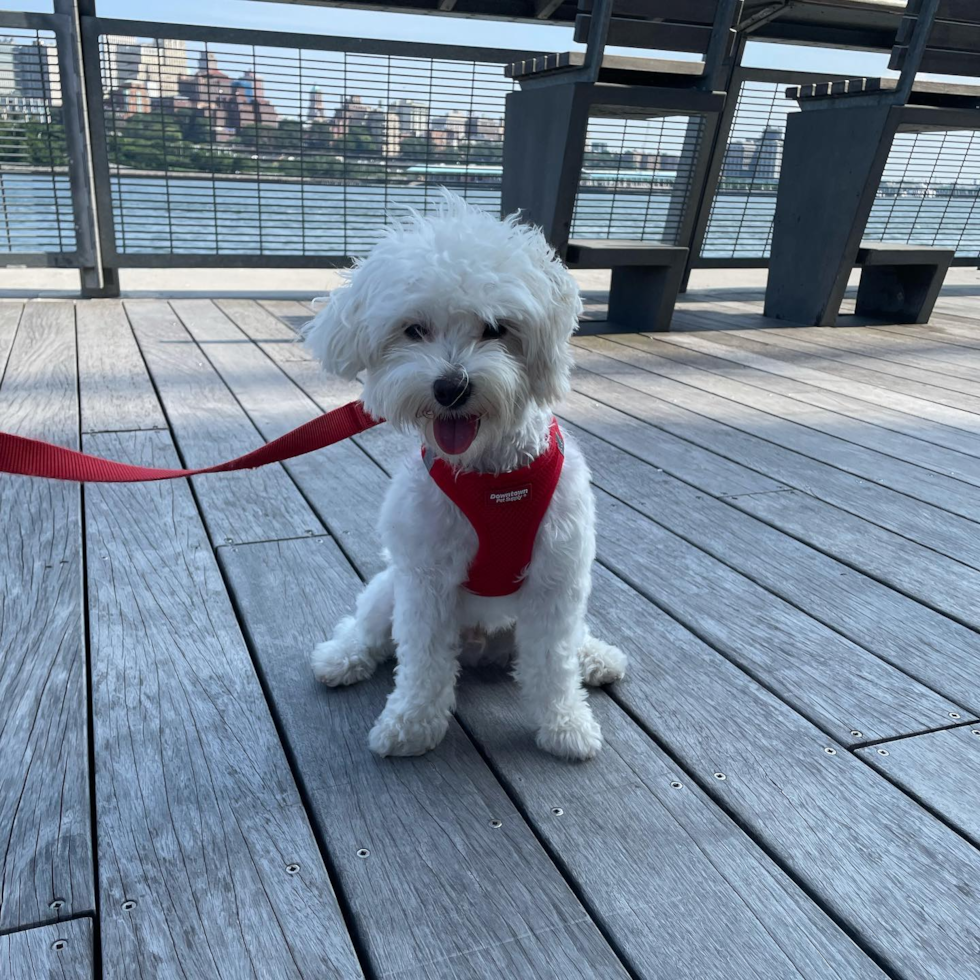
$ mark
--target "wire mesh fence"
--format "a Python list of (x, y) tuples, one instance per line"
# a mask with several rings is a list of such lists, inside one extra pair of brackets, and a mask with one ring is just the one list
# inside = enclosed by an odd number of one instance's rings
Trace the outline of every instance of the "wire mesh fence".
[(959, 257), (980, 257), (980, 134), (970, 131), (899, 133), (895, 139), (865, 234), (868, 239), (892, 242), (908, 242), (923, 245), (953, 247)]
[[(369, 250), (392, 215), (407, 206), (430, 211), (445, 185), (491, 211), (500, 207), (505, 97), (515, 86), (501, 71), (513, 52), (450, 50), (438, 46), (320, 39), (282, 46), (285, 35), (175, 26), (173, 37), (154, 24), (155, 37), (98, 32), (98, 82), (94, 107), (104, 145), (92, 147), (108, 176), (98, 192), (111, 203), (112, 226), (107, 255), (121, 264), (161, 263), (171, 256), (199, 256), (205, 262), (260, 260), (340, 264)], [(47, 255), (74, 261), (76, 244), (57, 46), (53, 31), (23, 27), (0, 27), (0, 253), (9, 257)], [(572, 236), (676, 243), (699, 194), (692, 177), (707, 127), (695, 116), (591, 120), (572, 222)], [(744, 69), (699, 261), (710, 264), (765, 263), (769, 252), (787, 118), (798, 106), (782, 94), (788, 81), (775, 73)], [(980, 136), (970, 131), (898, 135), (868, 224), (867, 238), (953, 247), (962, 261), (980, 255)], [(95, 21), (109, 29), (148, 27)]]
[(68, 158), (62, 114), (64, 110), (54, 33), (42, 30), (5, 28), (0, 31), (0, 252), (16, 255), (42, 253), (70, 253), (76, 248), (68, 172)]
[[(970, 259), (980, 256), (980, 134), (973, 132), (899, 133), (895, 138), (864, 236), (870, 240), (952, 247), (959, 258)], [(712, 202), (701, 258), (724, 264), (724, 260), (764, 260), (769, 256), (787, 117), (800, 109), (794, 100), (785, 98), (786, 83), (747, 78), (739, 88), (735, 113), (723, 161), (719, 185)]]
[(735, 112), (723, 158), (718, 186), (712, 203), (701, 254), (705, 258), (745, 259), (769, 256), (787, 114), (798, 110), (797, 103), (782, 96), (786, 85), (747, 79), (739, 87)]
[(594, 118), (589, 121), (583, 166), (573, 213), (571, 235), (576, 238), (595, 239), (630, 239), (669, 244), (677, 244), (679, 230), (691, 198), (691, 180), (699, 151), (704, 127), (702, 116), (693, 115), (652, 118)]
[(194, 253), (317, 256), (356, 256), (367, 252), (394, 211), (408, 207), (431, 210), (444, 184), (475, 203), (499, 209), (505, 96), (514, 84), (503, 77), (501, 65), (420, 57), (261, 47), (253, 45), (105, 36), (100, 45), (105, 125), (118, 253)]

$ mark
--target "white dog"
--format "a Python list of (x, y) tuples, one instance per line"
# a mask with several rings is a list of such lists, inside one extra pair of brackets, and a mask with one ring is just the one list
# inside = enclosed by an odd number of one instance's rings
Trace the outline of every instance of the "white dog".
[[(517, 678), (541, 748), (562, 757), (585, 760), (600, 750), (602, 738), (581, 684), (605, 684), (623, 676), (626, 658), (619, 650), (589, 635), (585, 622), (594, 553), (594, 504), (587, 465), (576, 447), (558, 434), (551, 411), (568, 390), (572, 356), (569, 342), (582, 308), (576, 283), (537, 230), (511, 218), (501, 221), (449, 194), (438, 214), (397, 224), (349, 274), (308, 327), (307, 343), (329, 371), (350, 379), (363, 372), (363, 404), (370, 414), (418, 435), (425, 450), (409, 460), (392, 481), (380, 518), (388, 566), (364, 588), (354, 616), (340, 621), (331, 640), (316, 647), (311, 658), (316, 677), (328, 686), (347, 685), (368, 677), (396, 644), (395, 688), (369, 736), (370, 748), (382, 755), (418, 755), (435, 747), (445, 735), (451, 714), (463, 636), (513, 629)], [(491, 523), (480, 530), (448, 495), (463, 487)], [(519, 538), (533, 548), (529, 564), (514, 551)]]

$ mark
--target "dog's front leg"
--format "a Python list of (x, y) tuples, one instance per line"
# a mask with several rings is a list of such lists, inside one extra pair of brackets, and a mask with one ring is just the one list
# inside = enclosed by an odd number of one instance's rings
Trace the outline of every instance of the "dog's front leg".
[(372, 750), (381, 755), (413, 756), (423, 754), (439, 744), (446, 732), (454, 702), (459, 650), (458, 589), (459, 570), (426, 569), (409, 576), (397, 575), (395, 583), (393, 628), (398, 664), (395, 674), (395, 688), (370, 733), (369, 743)]
[(579, 651), (587, 634), (584, 622), (584, 602), (569, 594), (530, 604), (531, 614), (519, 617), (515, 630), (517, 657), (515, 674), (536, 732), (536, 741), (540, 748), (557, 756), (570, 759), (588, 759), (597, 754), (602, 746), (601, 732), (588, 704), (579, 662)]

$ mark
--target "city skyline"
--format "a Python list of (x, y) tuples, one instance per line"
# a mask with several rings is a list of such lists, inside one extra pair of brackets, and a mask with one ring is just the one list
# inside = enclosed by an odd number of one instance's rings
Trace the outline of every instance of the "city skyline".
[[(474, 65), (382, 56), (350, 55), (341, 52), (270, 50), (245, 46), (207, 46), (200, 42), (109, 35), (101, 39), (100, 54), (107, 103), (114, 117), (151, 112), (162, 105), (165, 112), (185, 108), (206, 116), (213, 124), (209, 138), (221, 143), (258, 124), (275, 127), (285, 120), (326, 124), (333, 139), (342, 141), (359, 128), (379, 144), (382, 157), (400, 157), (406, 138), (422, 139), (432, 150), (449, 150), (468, 145), (503, 143), (503, 95), (511, 87), (496, 65), (487, 65), (487, 78), (478, 77)], [(61, 105), (54, 44), (29, 32), (0, 37), (0, 118), (44, 119), (48, 110)], [(896, 151), (886, 170), (885, 181), (913, 184), (974, 183), (974, 138), (922, 136), (896, 141)], [(780, 168), (784, 128), (772, 122), (785, 118), (785, 112), (766, 115), (753, 111), (737, 123), (726, 152), (721, 176), (732, 181), (775, 182)], [(608, 144), (620, 147), (615, 153), (590, 133), (591, 150), (604, 156), (601, 166), (666, 173), (677, 169), (678, 156), (665, 149), (668, 139), (650, 153), (657, 137), (629, 127)], [(484, 155), (475, 159), (481, 164), (498, 162)]]

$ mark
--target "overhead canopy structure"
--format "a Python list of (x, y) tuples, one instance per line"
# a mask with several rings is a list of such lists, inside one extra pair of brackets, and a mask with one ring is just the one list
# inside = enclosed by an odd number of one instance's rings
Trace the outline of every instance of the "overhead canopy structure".
[[(905, 0), (745, 0), (741, 22), (743, 28), (761, 40), (856, 48), (890, 50), (906, 5)], [(570, 26), (578, 13), (578, 0), (279, 0), (285, 2), (414, 13), (424, 13), (545, 23)], [(687, 0), (676, 0), (681, 6)]]

